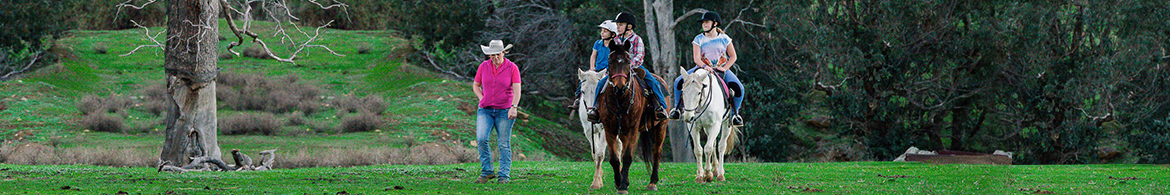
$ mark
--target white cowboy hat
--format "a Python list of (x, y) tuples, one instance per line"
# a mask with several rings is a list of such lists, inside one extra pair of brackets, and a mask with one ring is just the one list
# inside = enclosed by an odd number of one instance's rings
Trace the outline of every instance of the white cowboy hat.
[(482, 52), (486, 55), (493, 55), (498, 54), (511, 48), (512, 47), (511, 43), (506, 46), (505, 47), (502, 40), (491, 40), (488, 46), (485, 46), (481, 45)]
[(617, 27), (616, 23), (611, 20), (606, 20), (597, 26), (599, 27), (608, 30), (614, 33), (616, 33), (618, 28)]

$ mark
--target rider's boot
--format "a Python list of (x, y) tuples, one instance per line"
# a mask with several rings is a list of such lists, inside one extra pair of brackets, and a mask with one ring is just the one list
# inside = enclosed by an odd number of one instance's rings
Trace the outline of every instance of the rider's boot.
[(666, 120), (667, 118), (667, 114), (663, 107), (661, 106), (657, 106), (655, 109), (655, 120), (658, 121)]
[(588, 109), (587, 114), (587, 120), (594, 123), (598, 123), (600, 122), (600, 118), (596, 110), (597, 109)]
[(681, 112), (679, 109), (675, 108), (676, 109), (671, 109), (670, 113), (669, 111), (668, 119), (675, 120), (677, 120), (681, 118)]
[(743, 126), (744, 124), (742, 119), (740, 115), (739, 114), (736, 114), (732, 117), (731, 121), (733, 126)]

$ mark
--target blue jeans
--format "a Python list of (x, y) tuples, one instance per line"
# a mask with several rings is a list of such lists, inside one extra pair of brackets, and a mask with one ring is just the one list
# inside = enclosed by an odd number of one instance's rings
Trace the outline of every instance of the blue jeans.
[[(744, 96), (744, 89), (741, 83), (738, 79), (735, 74), (730, 71), (726, 71), (722, 73), (722, 75), (724, 80), (727, 84), (728, 89), (736, 92), (734, 97), (732, 97), (732, 107), (731, 114), (733, 115), (737, 114), (740, 107), (742, 103)], [(673, 98), (673, 104), (675, 109), (681, 109), (680, 105), (681, 95), (681, 88), (682, 76), (675, 79), (674, 84), (672, 88), (674, 88), (674, 94), (679, 97)], [(699, 68), (695, 67), (688, 70), (687, 73), (690, 74)]]
[[(666, 104), (664, 98), (663, 92), (661, 88), (661, 83), (654, 77), (650, 74), (646, 74), (643, 79), (650, 88), (657, 98), (657, 102), (661, 108), (666, 109)], [(608, 75), (600, 80), (597, 87), (596, 92), (599, 96), (606, 83), (608, 79)], [(596, 96), (594, 101), (596, 103)]]
[(495, 171), (492, 166), (491, 151), (489, 144), (490, 138), (490, 134), (494, 129), (497, 134), (497, 139), (500, 156), (500, 171), (497, 177), (504, 178), (510, 178), (509, 174), (511, 167), (511, 151), (510, 144), (511, 132), (515, 119), (508, 119), (508, 109), (500, 109), (480, 108), (477, 112), (477, 124), (476, 135), (479, 154), (479, 159), (481, 162), (481, 176), (486, 176), (491, 174)]

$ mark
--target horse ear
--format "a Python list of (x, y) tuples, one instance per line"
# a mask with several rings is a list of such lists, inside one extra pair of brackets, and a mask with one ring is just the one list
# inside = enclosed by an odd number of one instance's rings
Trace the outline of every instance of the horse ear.
[(615, 43), (610, 45), (614, 46), (613, 50), (615, 51), (619, 51), (624, 52), (628, 50), (627, 42), (619, 42), (615, 40), (612, 41)]
[(679, 66), (680, 70), (679, 74), (682, 75), (690, 75), (687, 73), (687, 69), (681, 66)]
[(608, 69), (605, 69), (600, 72), (598, 73), (601, 75), (608, 75)]
[(579, 80), (584, 80), (585, 72), (583, 70), (579, 69), (578, 70), (578, 76)]

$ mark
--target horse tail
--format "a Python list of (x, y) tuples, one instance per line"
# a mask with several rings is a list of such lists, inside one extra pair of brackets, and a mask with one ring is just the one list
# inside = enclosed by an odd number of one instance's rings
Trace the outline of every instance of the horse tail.
[(729, 137), (725, 138), (727, 141), (727, 151), (733, 151), (734, 147), (736, 146), (739, 139), (740, 133), (740, 129), (737, 127), (733, 125), (728, 125), (728, 129), (726, 129), (730, 131)]
[(650, 136), (641, 135), (640, 137), (639, 135), (639, 149), (641, 152), (641, 156), (643, 161), (649, 164), (650, 162), (651, 164), (651, 156), (654, 152), (652, 146), (652, 137)]

